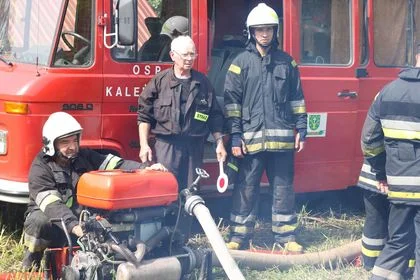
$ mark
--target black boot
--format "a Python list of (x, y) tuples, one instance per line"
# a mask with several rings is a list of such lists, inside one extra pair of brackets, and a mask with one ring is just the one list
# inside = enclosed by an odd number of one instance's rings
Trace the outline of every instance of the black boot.
[(22, 263), (22, 266), (25, 271), (37, 271), (39, 270), (42, 257), (42, 252), (36, 252), (32, 253), (25, 249), (24, 256)]

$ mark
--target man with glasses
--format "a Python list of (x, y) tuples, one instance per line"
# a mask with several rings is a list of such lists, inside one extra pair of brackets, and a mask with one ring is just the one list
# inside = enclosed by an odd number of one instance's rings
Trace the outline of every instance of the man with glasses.
[[(192, 183), (195, 173), (195, 169), (202, 164), (204, 144), (210, 131), (216, 140), (216, 153), (218, 161), (225, 161), (226, 153), (222, 139), (223, 113), (216, 100), (214, 89), (205, 75), (192, 69), (197, 54), (194, 42), (189, 36), (179, 36), (172, 41), (170, 55), (174, 66), (159, 73), (147, 84), (138, 101), (138, 117), (140, 148), (139, 156), (142, 162), (152, 162), (155, 158), (175, 174), (180, 189), (184, 188)], [(148, 142), (150, 132), (154, 133), (156, 141), (153, 152)]]

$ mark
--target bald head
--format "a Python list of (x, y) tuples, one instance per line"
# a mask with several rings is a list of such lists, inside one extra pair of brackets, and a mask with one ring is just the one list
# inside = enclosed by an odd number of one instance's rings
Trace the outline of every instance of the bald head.
[(171, 50), (179, 53), (183, 53), (187, 50), (191, 50), (191, 48), (195, 50), (195, 46), (194, 41), (190, 38), (192, 37), (185, 35), (181, 35), (183, 36), (179, 36), (172, 40), (171, 45)]

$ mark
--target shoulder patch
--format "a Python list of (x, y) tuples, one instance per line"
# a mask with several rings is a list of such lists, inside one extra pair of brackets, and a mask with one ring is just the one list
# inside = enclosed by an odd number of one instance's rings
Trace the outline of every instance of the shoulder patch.
[(230, 71), (234, 73), (239, 75), (241, 72), (241, 68), (239, 66), (232, 64), (231, 64), (229, 68), (229, 72)]
[(294, 68), (295, 66), (296, 68), (297, 64), (295, 60), (293, 60), (292, 59), (291, 64)]

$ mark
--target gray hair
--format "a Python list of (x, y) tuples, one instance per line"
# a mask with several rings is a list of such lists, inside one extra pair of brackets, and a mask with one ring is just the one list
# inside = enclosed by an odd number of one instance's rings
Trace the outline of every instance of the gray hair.
[(181, 35), (172, 40), (171, 45), (171, 51), (177, 51), (179, 52), (183, 50), (188, 44), (192, 44), (194, 47), (195, 50), (195, 44), (191, 37), (187, 35)]

